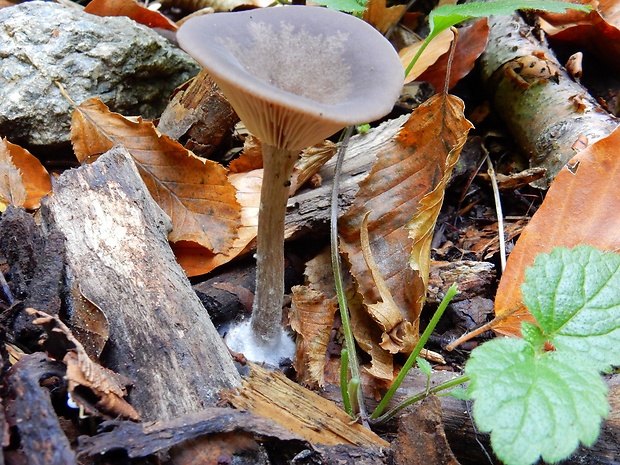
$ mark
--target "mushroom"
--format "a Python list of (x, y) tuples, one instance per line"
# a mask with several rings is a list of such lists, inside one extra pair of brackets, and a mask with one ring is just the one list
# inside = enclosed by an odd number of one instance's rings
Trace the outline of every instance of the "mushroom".
[[(390, 112), (403, 87), (404, 71), (397, 54), (389, 42), (371, 26), (358, 18), (326, 8), (310, 6), (284, 6), (258, 9), (243, 12), (210, 14), (190, 19), (183, 24), (176, 35), (180, 46), (204, 67), (226, 96), (248, 130), (261, 140), (264, 167), (257, 235), (257, 272), (256, 291), (249, 331), (242, 331), (237, 337), (247, 358), (277, 361), (288, 343), (282, 328), (282, 307), (284, 291), (284, 222), (292, 170), (301, 150), (319, 142), (347, 126), (377, 120)], [(248, 355), (252, 350), (259, 350), (256, 356)]]

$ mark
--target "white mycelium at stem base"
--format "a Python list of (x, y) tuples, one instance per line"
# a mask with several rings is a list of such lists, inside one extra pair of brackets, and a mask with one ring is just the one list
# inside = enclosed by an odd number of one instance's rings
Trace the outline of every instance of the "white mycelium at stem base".
[(232, 330), (232, 338), (241, 344), (230, 347), (254, 360), (266, 359), (248, 354), (255, 345), (264, 347), (263, 354), (278, 352), (272, 348), (287, 344), (281, 325), (284, 284), (283, 235), (290, 174), (299, 151), (321, 141), (349, 125), (375, 121), (390, 112), (402, 89), (404, 72), (397, 54), (389, 42), (369, 24), (349, 15), (321, 7), (285, 6), (258, 9), (235, 13), (219, 13), (192, 18), (182, 25), (177, 34), (178, 43), (204, 67), (226, 96), (249, 131), (260, 138), (263, 144), (264, 173), (257, 240), (257, 286), (252, 321)]

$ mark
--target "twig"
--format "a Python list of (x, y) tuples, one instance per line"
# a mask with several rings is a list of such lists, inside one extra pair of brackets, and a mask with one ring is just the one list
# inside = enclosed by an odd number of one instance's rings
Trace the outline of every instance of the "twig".
[[(501, 199), (498, 185), (493, 165), (487, 151), (486, 155), (487, 167), (488, 167), (487, 172), (490, 178), (494, 196), (498, 226), (498, 234), (500, 254), (501, 273), (503, 274), (506, 266), (506, 250), (504, 229), (503, 214), (501, 203)], [(482, 147), (485, 152), (486, 152), (486, 148)]]

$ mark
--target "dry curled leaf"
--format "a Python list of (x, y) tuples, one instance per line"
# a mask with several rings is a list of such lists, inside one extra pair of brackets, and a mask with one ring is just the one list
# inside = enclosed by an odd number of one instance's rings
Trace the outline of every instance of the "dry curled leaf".
[(308, 286), (293, 286), (292, 291), (292, 301), (289, 321), (292, 329), (298, 334), (296, 341), (297, 348), (294, 365), (298, 376), (298, 381), (311, 388), (324, 387), (324, 373), (326, 361), (327, 346), (330, 338), (331, 329), (333, 325), (336, 307), (333, 299), (329, 299), (324, 293), (313, 289)]
[(236, 199), (236, 190), (228, 180), (225, 169), (220, 165), (212, 161), (200, 159), (173, 140), (157, 132), (152, 123), (139, 119), (135, 122), (109, 110), (98, 98), (84, 101), (74, 112), (72, 121), (71, 138), (76, 155), (80, 161), (107, 151), (117, 144), (123, 145), (131, 154), (141, 176), (153, 197), (173, 221), (173, 229), (169, 236), (171, 242), (190, 241), (216, 253), (227, 253), (236, 237), (239, 226), (241, 208)]
[[(369, 245), (379, 273), (383, 277), (395, 304), (401, 313), (400, 322), (388, 330), (381, 330), (382, 323), (370, 313), (366, 313), (366, 318), (352, 309), (355, 336), (364, 350), (370, 344), (361, 344), (358, 334), (362, 331), (368, 336), (379, 333), (378, 339), (374, 339), (375, 344), (390, 338), (391, 351), (398, 346), (400, 351), (406, 352), (412, 348), (411, 343), (417, 339), (419, 316), (425, 297), (430, 264), (430, 243), (436, 219), (442, 204), (445, 186), (471, 126), (463, 114), (463, 104), (458, 98), (447, 95), (437, 95), (413, 111), (396, 136), (382, 147), (377, 155), (378, 159), (367, 178), (362, 181), (354, 203), (341, 219), (339, 230), (342, 238), (341, 246), (350, 264), (350, 269), (366, 306), (376, 304), (381, 298), (374, 279), (364, 259), (360, 244), (360, 227), (367, 212), (371, 211), (368, 221)], [(383, 349), (381, 364), (383, 375), (388, 375), (390, 354)], [(375, 349), (374, 357), (380, 355)]]
[(52, 187), (50, 175), (37, 158), (24, 148), (13, 144), (4, 138), (0, 140), (0, 211), (5, 209), (10, 204), (16, 206), (22, 206), (27, 209), (31, 210), (39, 208), (41, 199), (51, 191)]
[[(57, 317), (31, 308), (25, 310), (31, 315), (35, 316), (34, 324), (41, 325), (46, 332), (46, 338), (43, 342), (44, 347), (52, 357), (63, 361), (67, 366), (66, 376), (68, 383), (68, 391), (74, 401), (87, 412), (94, 415), (102, 415), (109, 418), (119, 417), (134, 420), (139, 420), (141, 416), (123, 399), (127, 394), (127, 383), (122, 376), (115, 373), (90, 360), (83, 347), (77, 340), (66, 325)], [(93, 403), (93, 396), (97, 401)]]

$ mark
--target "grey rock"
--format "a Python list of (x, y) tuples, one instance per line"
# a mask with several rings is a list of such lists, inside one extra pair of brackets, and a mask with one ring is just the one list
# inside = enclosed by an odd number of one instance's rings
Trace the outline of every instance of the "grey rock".
[(152, 30), (123, 17), (101, 17), (89, 14), (77, 9), (47, 2), (31, 2), (0, 9), (0, 136), (5, 136), (11, 141), (33, 147), (58, 146), (69, 141), (71, 116), (74, 106), (61, 93), (57, 84), (61, 84), (73, 100), (78, 103), (98, 95), (112, 110), (125, 115), (139, 115), (149, 119), (158, 117), (165, 107), (168, 97), (175, 88), (196, 74), (200, 69), (194, 60)]

